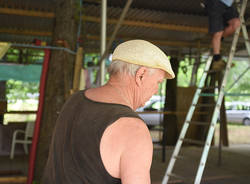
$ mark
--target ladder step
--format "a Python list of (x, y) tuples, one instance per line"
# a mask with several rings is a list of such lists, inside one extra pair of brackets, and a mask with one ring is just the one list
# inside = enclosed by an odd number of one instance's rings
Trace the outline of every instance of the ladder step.
[(190, 121), (192, 122), (188, 122), (186, 123), (197, 125), (209, 126), (211, 123), (209, 122), (195, 121)]
[(172, 177), (183, 180), (187, 179), (182, 176), (172, 173), (170, 174), (168, 174), (168, 176)]
[(199, 107), (214, 107), (216, 105), (214, 104), (197, 104), (195, 105), (194, 103), (194, 106)]
[(191, 143), (199, 145), (203, 145), (201, 146), (205, 145), (205, 142), (197, 140), (192, 139), (188, 139), (186, 138), (184, 139), (180, 139), (183, 141), (187, 143)]
[(184, 159), (186, 157), (178, 155), (173, 157), (176, 159)]

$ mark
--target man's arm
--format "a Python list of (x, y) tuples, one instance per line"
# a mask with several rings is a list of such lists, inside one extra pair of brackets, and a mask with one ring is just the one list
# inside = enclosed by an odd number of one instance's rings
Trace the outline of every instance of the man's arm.
[(120, 173), (121, 179), (123, 184), (151, 184), (150, 177), (150, 168), (151, 168), (153, 148), (151, 136), (145, 123), (138, 119), (133, 118), (126, 124), (128, 125), (123, 132), (126, 137), (126, 141), (125, 145), (121, 154), (120, 167)]

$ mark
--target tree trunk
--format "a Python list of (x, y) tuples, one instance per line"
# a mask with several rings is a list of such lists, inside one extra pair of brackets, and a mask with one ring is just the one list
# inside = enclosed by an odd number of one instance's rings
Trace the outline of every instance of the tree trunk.
[[(72, 84), (73, 75), (74, 61), (75, 56), (67, 52), (60, 50), (52, 50), (51, 57), (49, 64), (48, 73), (46, 82), (45, 93), (44, 105), (41, 124), (39, 141), (38, 143), (34, 174), (34, 180), (39, 182), (41, 178), (46, 161), (48, 157), (49, 148), (52, 136), (53, 130), (55, 126), (56, 120), (61, 109), (66, 99), (69, 95)], [(76, 22), (75, 18), (76, 14), (76, 5), (74, 0), (57, 0), (56, 3), (55, 18), (53, 34), (52, 43), (55, 46), (67, 47), (71, 50), (75, 50), (76, 36)]]

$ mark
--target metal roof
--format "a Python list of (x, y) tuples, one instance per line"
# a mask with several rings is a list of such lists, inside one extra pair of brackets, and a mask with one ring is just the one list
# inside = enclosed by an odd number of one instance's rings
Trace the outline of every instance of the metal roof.
[[(116, 39), (113, 45), (127, 39), (145, 39), (154, 42), (164, 49), (173, 50), (177, 50), (187, 52), (192, 48), (201, 47), (206, 49), (210, 48), (210, 37), (207, 32), (208, 22), (204, 9), (200, 5), (201, 1), (195, 0), (190, 0), (186, 1), (180, 0), (134, 0), (117, 35)], [(21, 43), (31, 43), (36, 38), (46, 41), (50, 44), (54, 21), (55, 0), (3, 0), (0, 3), (0, 41), (5, 41)], [(83, 25), (82, 36), (84, 49), (88, 52), (99, 51), (101, 1), (99, 0), (83, 0)], [(122, 0), (108, 0), (107, 19), (107, 37), (110, 37), (121, 14), (126, 1)], [(250, 14), (250, 4), (249, 2), (245, 17), (249, 20)]]

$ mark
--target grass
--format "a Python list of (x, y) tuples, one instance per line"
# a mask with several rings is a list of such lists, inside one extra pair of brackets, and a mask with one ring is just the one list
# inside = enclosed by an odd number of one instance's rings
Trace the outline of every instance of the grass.
[[(246, 126), (238, 123), (233, 123), (229, 122), (228, 125), (228, 134), (229, 144), (250, 144), (250, 126)], [(218, 145), (219, 135), (219, 124), (216, 125), (215, 134), (215, 144)]]
[[(28, 100), (24, 101), (20, 100), (15, 103), (8, 103), (8, 111), (36, 111), (37, 109), (38, 104), (37, 100)], [(4, 124), (8, 124), (10, 122), (20, 122), (35, 121), (36, 115), (34, 114), (5, 114), (4, 117)]]

